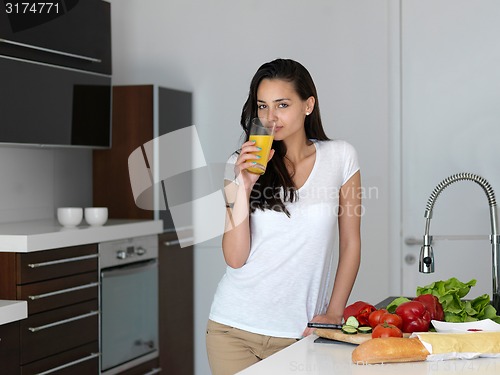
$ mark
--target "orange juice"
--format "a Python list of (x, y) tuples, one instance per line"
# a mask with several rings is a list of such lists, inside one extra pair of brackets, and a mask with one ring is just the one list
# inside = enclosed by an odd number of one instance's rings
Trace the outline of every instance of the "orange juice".
[(247, 170), (253, 173), (260, 174), (264, 174), (267, 164), (270, 152), (274, 137), (273, 135), (250, 135), (249, 140), (254, 141), (256, 146), (262, 149), (254, 154), (261, 156), (259, 157), (261, 158), (253, 160), (258, 163), (251, 167), (247, 168)]

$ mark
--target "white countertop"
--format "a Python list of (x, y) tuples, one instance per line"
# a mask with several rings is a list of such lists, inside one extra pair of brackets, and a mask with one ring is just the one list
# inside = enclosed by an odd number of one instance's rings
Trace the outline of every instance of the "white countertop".
[(23, 319), (27, 317), (27, 302), (25, 301), (0, 300), (0, 325)]
[(496, 375), (500, 374), (500, 359), (484, 358), (469, 360), (454, 360), (435, 362), (421, 362), (367, 365), (357, 365), (351, 362), (351, 355), (354, 345), (340, 342), (324, 343), (314, 343), (317, 336), (311, 335), (266, 359), (238, 373), (238, 375), (280, 375), (293, 374), (322, 375), (350, 375), (418, 375), (469, 374)]
[(105, 225), (97, 227), (93, 227), (83, 224), (75, 228), (64, 228), (54, 219), (39, 220), (0, 224), (0, 252), (29, 252), (63, 247), (72, 246), (116, 240), (161, 233), (163, 230), (162, 220), (139, 220), (109, 219)]

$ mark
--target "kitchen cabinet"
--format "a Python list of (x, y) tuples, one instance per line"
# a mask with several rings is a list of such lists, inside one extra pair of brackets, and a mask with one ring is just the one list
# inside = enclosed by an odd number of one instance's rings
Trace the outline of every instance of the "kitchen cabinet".
[[(128, 159), (132, 152), (146, 143), (173, 131), (192, 125), (191, 109), (192, 93), (150, 85), (140, 85), (136, 86), (114, 86), (112, 92), (113, 98), (112, 119), (112, 147), (108, 150), (93, 150), (93, 206), (108, 206), (109, 218), (156, 219), (162, 219), (165, 229), (175, 227), (169, 210), (159, 210), (159, 203), (154, 202), (154, 196), (163, 200), (165, 194), (157, 189), (165, 189), (164, 185), (155, 186), (155, 191), (150, 198), (150, 210), (141, 209), (136, 205), (132, 191), (128, 166)], [(188, 195), (191, 191), (191, 186), (183, 186), (183, 193)], [(183, 158), (190, 158), (190, 152), (186, 149)], [(158, 172), (155, 170), (148, 170), (151, 175)], [(161, 160), (161, 151), (159, 164), (167, 161)], [(147, 167), (152, 168), (146, 159)]]
[(61, 2), (52, 2), (54, 6), (49, 8), (50, 3), (33, 3), (34, 8), (29, 11), (17, 12), (23, 7), (16, 8), (15, 1), (11, 12), (0, 12), (0, 54), (26, 60), (36, 61), (47, 64), (70, 67), (75, 69), (91, 71), (110, 75), (112, 70), (111, 51), (111, 6), (109, 2), (100, 0), (89, 0), (81, 2), (74, 1), (63, 9)]
[(6, 374), (19, 374), (19, 322), (15, 322), (3, 325), (0, 325), (0, 363), (2, 367), (2, 373), (4, 370)]
[[(160, 293), (159, 298), (160, 318), (159, 322), (160, 336), (160, 348), (161, 368), (172, 374), (181, 375), (194, 374), (194, 309), (193, 292), (194, 288), (193, 269), (194, 255), (191, 247), (181, 247), (176, 232), (168, 232), (159, 236), (159, 265), (160, 269), (159, 278)], [(182, 234), (182, 238), (187, 237)]]
[[(136, 206), (132, 191), (128, 168), (128, 157), (133, 151), (155, 138), (168, 133), (191, 125), (191, 93), (151, 85), (113, 86), (113, 105), (112, 148), (108, 150), (93, 150), (93, 206), (108, 206), (109, 218), (130, 219), (163, 219), (165, 233), (159, 235), (159, 277), (160, 367), (163, 372), (179, 375), (194, 374), (194, 341), (193, 328), (194, 324), (193, 255), (193, 246), (181, 247), (174, 227), (173, 220), (168, 210), (145, 210)], [(185, 186), (184, 190), (190, 194), (191, 186)], [(155, 204), (152, 195), (150, 204), (153, 209)], [(135, 367), (130, 374), (135, 374)]]
[(98, 264), (97, 245), (90, 244), (26, 253), (0, 252), (0, 273), (2, 277), (0, 285), (0, 298), (28, 301), (28, 317), (16, 323), (16, 334), (19, 341), (15, 355), (20, 374), (33, 374), (60, 368), (61, 373), (97, 373), (99, 368), (98, 321)]

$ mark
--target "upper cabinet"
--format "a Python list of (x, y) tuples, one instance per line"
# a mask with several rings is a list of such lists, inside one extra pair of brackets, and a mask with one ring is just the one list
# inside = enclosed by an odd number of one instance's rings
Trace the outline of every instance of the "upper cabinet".
[(99, 0), (62, 0), (46, 3), (1, 2), (0, 7), (0, 54), (12, 57), (106, 74), (111, 75), (111, 36), (110, 3)]
[(2, 119), (0, 126), (0, 144), (67, 146), (99, 148), (108, 148), (111, 144), (110, 130), (111, 122), (111, 30), (110, 3), (99, 0), (67, 0), (50, 3), (38, 2), (0, 2), (0, 89), (0, 111)]
[[(93, 150), (93, 205), (109, 207), (109, 218), (163, 219), (164, 229), (174, 229), (174, 222), (170, 210), (166, 209), (173, 202), (191, 200), (192, 185), (189, 171), (181, 174), (176, 178), (166, 179), (156, 183), (154, 178), (160, 174), (160, 168), (178, 163), (177, 159), (171, 157), (172, 144), (165, 144), (162, 140), (167, 134), (192, 125), (192, 93), (153, 85), (113, 86), (112, 145), (110, 150)], [(144, 189), (144, 198), (141, 205), (136, 204), (131, 183), (132, 179)], [(177, 158), (183, 158), (183, 163), (191, 165), (191, 147), (188, 141), (185, 147), (174, 144), (173, 146), (182, 147), (183, 155), (176, 155)], [(141, 161), (131, 167), (130, 157), (134, 151)], [(171, 181), (177, 182), (182, 186), (169, 189)], [(189, 226), (191, 218), (187, 217), (184, 226)], [(172, 190), (175, 194), (165, 193)]]

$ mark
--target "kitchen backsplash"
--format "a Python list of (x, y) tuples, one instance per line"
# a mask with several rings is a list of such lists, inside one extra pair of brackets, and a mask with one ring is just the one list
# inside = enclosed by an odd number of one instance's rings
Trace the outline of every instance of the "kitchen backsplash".
[(74, 206), (83, 207), (92, 205), (92, 150), (76, 148), (41, 148), (0, 146), (0, 223), (42, 219), (55, 217), (55, 209), (60, 206)]

